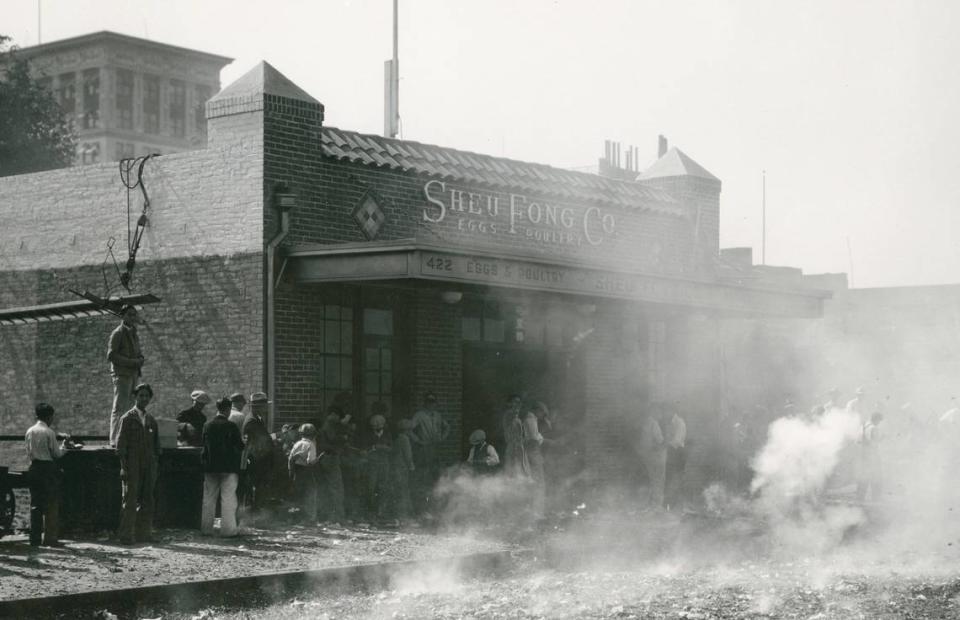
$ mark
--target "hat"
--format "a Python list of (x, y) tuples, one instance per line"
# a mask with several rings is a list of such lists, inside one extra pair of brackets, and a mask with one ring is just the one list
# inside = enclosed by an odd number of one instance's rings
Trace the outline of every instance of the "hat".
[(865, 391), (863, 387), (861, 386), (856, 389), (855, 394), (858, 396), (864, 395), (865, 393)]
[(261, 402), (266, 403), (270, 402), (267, 397), (267, 395), (263, 392), (253, 392), (250, 397), (250, 403), (256, 403)]
[(229, 398), (233, 402), (241, 401), (246, 403), (246, 397), (243, 393), (238, 392), (231, 394)]
[(229, 411), (232, 406), (232, 400), (226, 397), (222, 397), (216, 402), (216, 406), (218, 411)]
[(211, 399), (204, 391), (200, 390), (194, 390), (190, 395), (192, 400), (205, 405), (210, 403)]
[(427, 402), (434, 402), (438, 401), (436, 396), (433, 392), (427, 392), (424, 397), (424, 401)]
[(486, 440), (486, 436), (485, 431), (481, 429), (477, 429), (470, 434), (469, 441), (470, 445), (478, 445)]

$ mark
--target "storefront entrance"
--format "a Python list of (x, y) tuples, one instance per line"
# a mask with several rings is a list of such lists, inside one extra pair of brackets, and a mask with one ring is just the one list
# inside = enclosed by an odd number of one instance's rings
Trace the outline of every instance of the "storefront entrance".
[(583, 377), (578, 364), (574, 363), (566, 352), (537, 349), (469, 345), (464, 347), (463, 376), (463, 421), (461, 442), (464, 455), (469, 449), (468, 435), (476, 429), (483, 429), (498, 449), (501, 436), (499, 419), (509, 395), (518, 394), (526, 401), (541, 400), (552, 409), (563, 408), (567, 414), (576, 414), (582, 406)]

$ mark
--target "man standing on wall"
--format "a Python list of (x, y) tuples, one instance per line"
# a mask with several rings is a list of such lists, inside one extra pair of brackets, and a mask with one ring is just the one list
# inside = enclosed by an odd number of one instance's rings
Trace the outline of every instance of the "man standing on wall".
[(154, 417), (145, 411), (154, 395), (150, 384), (138, 384), (134, 390), (136, 405), (121, 417), (116, 447), (120, 462), (120, 475), (122, 483), (122, 509), (118, 537), (121, 544), (132, 544), (136, 541), (153, 542), (154, 490), (157, 476), (160, 453), (158, 426)]
[(424, 407), (416, 412), (412, 420), (413, 428), (410, 437), (413, 443), (413, 453), (417, 480), (416, 491), (415, 509), (428, 510), (429, 502), (432, 492), (433, 486), (439, 477), (440, 467), (440, 446), (450, 433), (450, 426), (438, 409), (436, 395), (428, 391), (424, 397)]
[(245, 445), (243, 460), (246, 464), (247, 478), (247, 491), (251, 497), (249, 502), (252, 510), (256, 512), (265, 506), (273, 470), (273, 442), (267, 427), (265, 417), (269, 403), (267, 396), (264, 392), (256, 392), (251, 395), (250, 402), (250, 411), (244, 418), (241, 434)]
[(111, 446), (116, 446), (121, 417), (134, 406), (133, 389), (141, 376), (144, 362), (136, 325), (139, 321), (137, 309), (133, 306), (126, 303), (120, 310), (121, 323), (110, 335), (107, 358), (111, 365), (111, 371), (114, 390), (113, 403), (110, 419), (109, 439)]

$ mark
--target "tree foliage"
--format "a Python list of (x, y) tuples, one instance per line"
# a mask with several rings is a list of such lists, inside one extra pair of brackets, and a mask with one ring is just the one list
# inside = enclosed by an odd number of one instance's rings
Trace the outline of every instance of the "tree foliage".
[(53, 94), (31, 77), (28, 60), (18, 57), (9, 37), (0, 34), (0, 177), (70, 166), (74, 158), (77, 139), (71, 120), (62, 111)]

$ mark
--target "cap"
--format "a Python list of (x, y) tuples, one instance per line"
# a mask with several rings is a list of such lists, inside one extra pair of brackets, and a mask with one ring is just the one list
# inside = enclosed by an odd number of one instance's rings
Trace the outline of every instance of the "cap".
[(865, 391), (863, 387), (858, 387), (855, 392), (855, 394), (859, 396), (865, 394)]
[(432, 392), (427, 392), (424, 397), (424, 401), (429, 402), (435, 402), (438, 400), (437, 399), (436, 395)]
[(190, 395), (192, 400), (199, 403), (204, 404), (208, 404), (211, 402), (211, 398), (204, 391), (200, 390), (194, 390)]
[(232, 406), (232, 400), (226, 397), (222, 397), (216, 402), (216, 406), (218, 411), (229, 411)]
[(231, 394), (229, 398), (233, 402), (241, 401), (246, 403), (246, 397), (243, 393), (238, 392)]
[(256, 403), (260, 402), (265, 403), (269, 403), (267, 396), (264, 392), (253, 392), (250, 397), (250, 403)]
[(470, 434), (469, 441), (470, 445), (478, 445), (486, 440), (486, 436), (485, 431), (481, 429), (477, 429)]

